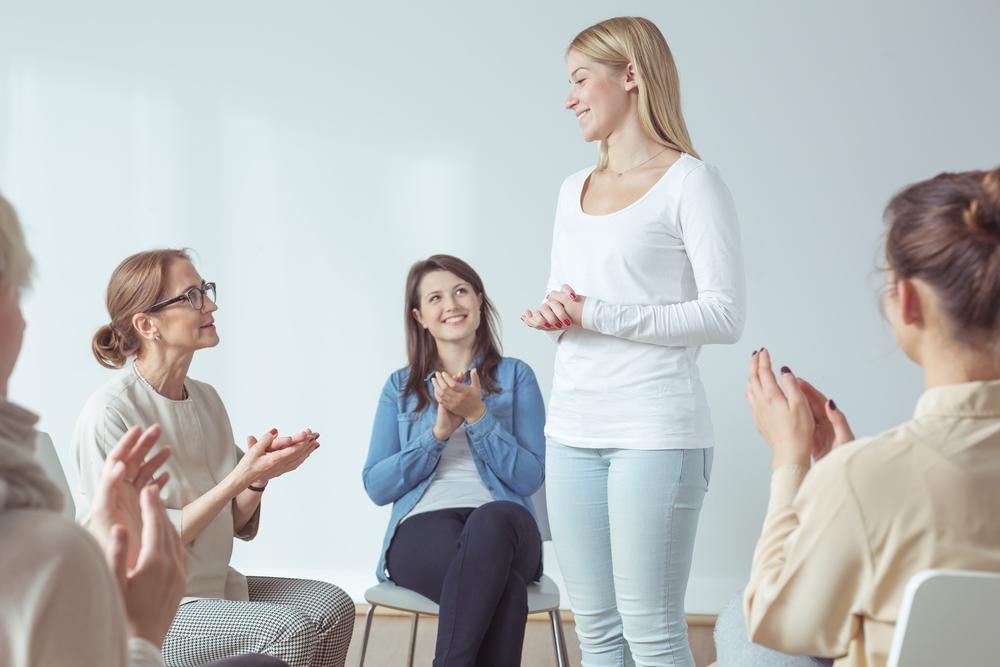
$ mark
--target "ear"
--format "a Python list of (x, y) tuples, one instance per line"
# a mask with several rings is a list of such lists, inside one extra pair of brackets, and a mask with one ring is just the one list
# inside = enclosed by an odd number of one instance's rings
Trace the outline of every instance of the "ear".
[(412, 317), (422, 326), (427, 330), (427, 327), (423, 321), (422, 315), (419, 309), (413, 308), (411, 312)]
[(922, 290), (911, 279), (904, 279), (897, 281), (896, 286), (901, 318), (904, 324), (920, 326), (924, 320), (924, 312), (925, 308), (924, 297), (921, 293)]
[(483, 293), (479, 293), (477, 296), (478, 300), (478, 304), (480, 309), (481, 310), (484, 303), (484, 297)]
[(635, 89), (637, 89), (638, 85), (635, 67), (632, 63), (628, 63), (625, 69), (625, 73), (624, 88), (627, 93)]
[(132, 325), (136, 332), (144, 339), (153, 341), (158, 333), (158, 326), (153, 317), (146, 313), (139, 313), (132, 316)]

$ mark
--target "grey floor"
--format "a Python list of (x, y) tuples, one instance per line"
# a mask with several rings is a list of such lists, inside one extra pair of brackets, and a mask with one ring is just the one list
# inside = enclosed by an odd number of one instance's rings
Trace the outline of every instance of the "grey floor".
[[(376, 615), (373, 625), (365, 667), (405, 667), (410, 627), (410, 618), (396, 615)], [(552, 667), (556, 665), (550, 627), (546, 616), (530, 617), (527, 626), (521, 667)], [(696, 617), (689, 620), (689, 635), (697, 667), (705, 667), (715, 660), (715, 652), (712, 637), (712, 619)], [(421, 617), (418, 630), (415, 665), (426, 666), (431, 665), (436, 631), (436, 617)], [(347, 663), (348, 667), (356, 667), (360, 653), (361, 637), (364, 624), (364, 613), (358, 613)], [(564, 621), (564, 631), (569, 648), (570, 665), (580, 665), (580, 653), (573, 626), (572, 621)]]

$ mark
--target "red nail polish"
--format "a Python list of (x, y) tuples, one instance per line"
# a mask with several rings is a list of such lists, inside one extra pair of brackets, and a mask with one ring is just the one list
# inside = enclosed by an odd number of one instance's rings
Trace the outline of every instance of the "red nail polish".
[(560, 323), (558, 322), (554, 325), (558, 328), (561, 329), (563, 325)]
[(564, 319), (564, 324), (567, 326), (571, 326), (572, 323), (570, 319), (566, 319), (565, 321)]
[(576, 294), (571, 292), (570, 294), (570, 298), (575, 301), (577, 299), (577, 295)]
[(548, 322), (544, 323), (544, 327), (547, 329), (550, 329), (551, 327), (551, 326)]
[(272, 428), (269, 432), (273, 435), (277, 435), (278, 434), (278, 430), (276, 428)]

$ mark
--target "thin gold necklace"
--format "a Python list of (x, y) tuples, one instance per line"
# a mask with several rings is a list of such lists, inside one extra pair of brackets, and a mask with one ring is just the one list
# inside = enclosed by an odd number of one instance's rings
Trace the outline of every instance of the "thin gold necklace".
[(611, 171), (619, 177), (632, 170), (644, 165), (660, 155), (670, 148), (665, 146), (662, 150), (656, 153), (645, 160), (622, 171), (617, 171), (611, 168)]

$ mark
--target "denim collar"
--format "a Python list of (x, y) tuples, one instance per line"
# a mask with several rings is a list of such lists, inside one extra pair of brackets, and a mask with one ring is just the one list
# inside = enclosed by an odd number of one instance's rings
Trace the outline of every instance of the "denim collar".
[[(482, 360), (481, 354), (477, 354), (474, 358), (470, 365), (466, 368), (465, 372), (466, 376), (473, 368), (478, 368)], [(430, 382), (436, 371), (431, 371), (424, 378), (425, 382)]]

